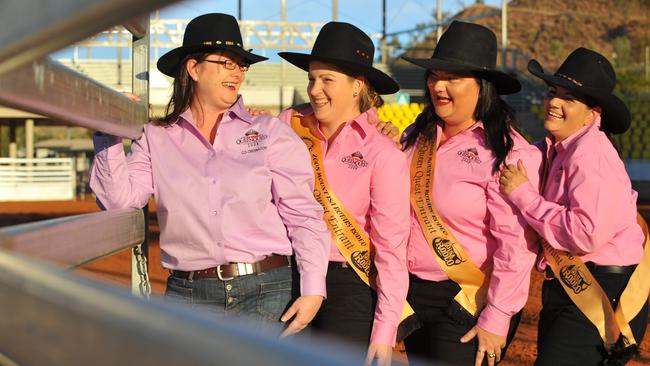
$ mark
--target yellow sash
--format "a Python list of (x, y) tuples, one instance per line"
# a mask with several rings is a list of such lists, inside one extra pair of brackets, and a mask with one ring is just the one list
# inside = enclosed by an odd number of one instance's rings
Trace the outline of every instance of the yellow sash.
[(425, 237), (431, 248), (438, 263), (450, 279), (458, 284), (462, 288), (454, 299), (467, 311), (477, 318), (486, 301), (489, 279), (472, 261), (462, 246), (449, 230), (444, 222), (439, 216), (435, 208), (431, 195), (434, 179), (436, 154), (434, 141), (425, 142), (422, 138), (416, 146), (411, 165), (411, 202)]
[(552, 248), (548, 242), (542, 238), (541, 242), (546, 260), (561, 285), (571, 299), (580, 310), (597, 328), (607, 350), (611, 350), (619, 339), (620, 334), (623, 347), (633, 346), (637, 343), (628, 322), (637, 315), (647, 300), (650, 293), (650, 238), (647, 224), (638, 213), (637, 220), (645, 235), (643, 258), (637, 266), (620, 298), (616, 311), (612, 308), (607, 295), (580, 258), (570, 253)]
[[(319, 140), (311, 130), (317, 125), (314, 115), (302, 116), (294, 112), (291, 119), (291, 126), (302, 139), (310, 151), (312, 166), (315, 178), (314, 196), (324, 209), (324, 220), (340, 253), (355, 272), (368, 286), (375, 288), (375, 282), (370, 280), (375, 271), (372, 261), (372, 249), (369, 238), (353, 217), (346, 209), (335, 194), (330, 190), (324, 169), (321, 144)], [(406, 303), (402, 313), (402, 320), (414, 314), (410, 306)]]

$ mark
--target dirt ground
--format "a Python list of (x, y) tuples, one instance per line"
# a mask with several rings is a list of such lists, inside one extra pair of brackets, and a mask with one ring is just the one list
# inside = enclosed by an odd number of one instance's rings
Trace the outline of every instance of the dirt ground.
[[(94, 201), (90, 199), (76, 201), (46, 202), (22, 202), (18, 203), (0, 202), (0, 226), (13, 225), (57, 217), (98, 211)], [(536, 352), (536, 324), (541, 303), (541, 284), (544, 278), (539, 272), (535, 271), (532, 278), (530, 296), (525, 308), (517, 334), (508, 351), (507, 357), (501, 364), (505, 366), (524, 365), (532, 365)], [(130, 251), (126, 250), (74, 270), (81, 274), (122, 286), (128, 286), (130, 282)], [(155, 216), (155, 207), (152, 207), (149, 219), (149, 270), (153, 293), (159, 295), (163, 293), (168, 272), (160, 266), (158, 241), (159, 235), (159, 230)], [(650, 364), (650, 336), (646, 336), (641, 346), (641, 357), (637, 360), (632, 361), (628, 365), (634, 366)], [(642, 211), (647, 220), (650, 219), (650, 206), (643, 206)], [(397, 359), (405, 360), (403, 356), (398, 355)]]

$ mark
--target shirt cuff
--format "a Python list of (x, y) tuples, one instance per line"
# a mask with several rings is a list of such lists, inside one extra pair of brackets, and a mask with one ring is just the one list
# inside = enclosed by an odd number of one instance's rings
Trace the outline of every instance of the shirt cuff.
[(372, 332), (370, 340), (371, 343), (386, 345), (395, 346), (397, 334), (397, 326), (387, 323), (375, 320), (373, 323)]
[(481, 313), (478, 320), (477, 324), (480, 328), (489, 332), (495, 334), (502, 336), (507, 336), (510, 324), (511, 316), (501, 311), (495, 307), (489, 304), (488, 303)]
[(522, 184), (513, 190), (509, 196), (508, 196), (510, 200), (520, 211), (523, 210), (531, 204), (539, 195), (538, 191), (532, 185), (529, 180), (528, 182)]
[(325, 276), (313, 273), (305, 273), (300, 275), (300, 286), (301, 296), (316, 295), (323, 296), (321, 297), (326, 298), (326, 283)]
[(93, 138), (94, 150), (96, 154), (102, 151), (107, 149), (112, 146), (119, 144), (122, 144), (122, 138), (117, 136), (106, 134), (96, 132), (93, 134)]

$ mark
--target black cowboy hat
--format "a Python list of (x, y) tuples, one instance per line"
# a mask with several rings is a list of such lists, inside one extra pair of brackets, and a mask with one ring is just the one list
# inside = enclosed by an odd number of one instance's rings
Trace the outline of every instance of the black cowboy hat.
[(212, 51), (222, 49), (233, 53), (243, 58), (249, 64), (267, 60), (268, 58), (254, 54), (243, 48), (242, 43), (242, 38), (237, 20), (231, 15), (219, 13), (212, 13), (199, 16), (191, 20), (188, 24), (185, 30), (182, 46), (172, 50), (160, 57), (157, 63), (157, 67), (162, 73), (171, 77), (175, 77), (177, 67), (186, 55), (197, 52), (208, 51)]
[(353, 76), (361, 75), (365, 77), (378, 94), (392, 94), (399, 90), (399, 84), (388, 75), (372, 66), (374, 55), (374, 46), (369, 36), (360, 29), (351, 24), (342, 22), (329, 22), (322, 27), (316, 39), (310, 54), (287, 52), (281, 52), (277, 54), (290, 63), (304, 70), (309, 72), (309, 62), (314, 61), (320, 61), (335, 65)]
[(515, 77), (496, 69), (497, 51), (497, 42), (495, 34), (486, 27), (476, 24), (457, 21), (453, 21), (448, 28), (442, 35), (435, 48), (431, 58), (418, 58), (402, 57), (403, 59), (416, 65), (431, 70), (457, 72), (470, 72), (493, 83), (499, 94), (512, 94), (521, 90), (521, 85)]
[(537, 60), (531, 60), (528, 64), (528, 70), (535, 76), (543, 80), (549, 85), (555, 85), (569, 90), (581, 96), (587, 96), (596, 102), (602, 109), (601, 125), (603, 130), (615, 134), (622, 134), (630, 127), (631, 117), (629, 110), (623, 101), (612, 93), (616, 83), (615, 71), (609, 61), (602, 55), (594, 51), (582, 47), (573, 51), (553, 75), (544, 73), (543, 68)]

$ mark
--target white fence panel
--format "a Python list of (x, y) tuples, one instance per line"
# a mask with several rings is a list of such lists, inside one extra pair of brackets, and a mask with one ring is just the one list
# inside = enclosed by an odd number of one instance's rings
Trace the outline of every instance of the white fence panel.
[(8, 158), (0, 158), (0, 201), (38, 201), (61, 200), (71, 200), (75, 198), (76, 190), (76, 176), (73, 158), (44, 158), (40, 159)]

